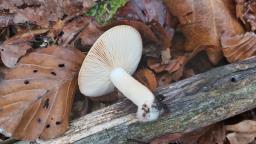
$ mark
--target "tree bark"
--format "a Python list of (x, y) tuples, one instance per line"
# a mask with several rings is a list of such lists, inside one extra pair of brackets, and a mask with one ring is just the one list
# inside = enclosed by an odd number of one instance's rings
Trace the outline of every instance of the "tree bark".
[(162, 103), (166, 105), (166, 112), (158, 121), (147, 123), (139, 123), (135, 115), (136, 108), (132, 103), (127, 100), (124, 100), (115, 104), (89, 114), (71, 123), (70, 130), (66, 132), (64, 136), (47, 141), (41, 142), (46, 143), (62, 144), (69, 143), (103, 144), (130, 143), (141, 141), (142, 142), (148, 142), (154, 138), (170, 133), (183, 133), (190, 132), (196, 129), (201, 128), (220, 121), (256, 107), (256, 58), (254, 58), (249, 60), (216, 68), (212, 70), (172, 84), (164, 88), (160, 88), (155, 92), (156, 96), (160, 96), (163, 97)]

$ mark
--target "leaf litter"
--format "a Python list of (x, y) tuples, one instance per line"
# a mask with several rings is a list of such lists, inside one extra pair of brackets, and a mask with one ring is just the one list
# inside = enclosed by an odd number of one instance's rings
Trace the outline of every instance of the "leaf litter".
[[(0, 125), (1, 131), (4, 135), (23, 140), (48, 139), (62, 135), (68, 128), (70, 118), (76, 118), (117, 101), (121, 98), (117, 90), (105, 97), (89, 98), (81, 96), (77, 90), (77, 75), (84, 57), (98, 37), (106, 30), (116, 25), (126, 24), (134, 27), (141, 33), (143, 40), (143, 58), (134, 77), (153, 91), (160, 86), (166, 86), (172, 83), (206, 71), (214, 67), (247, 59), (255, 55), (256, 3), (252, 0), (210, 0), (206, 1), (202, 0), (195, 1), (187, 0), (166, 0), (162, 1), (154, 0), (112, 0), (102, 1), (62, 0), (58, 1), (24, 0), (15, 1), (1, 0), (0, 5), (0, 48), (1, 52), (0, 73)], [(152, 144), (162, 143), (215, 144), (248, 144), (254, 142), (255, 136), (255, 118), (246, 116), (233, 123), (227, 120), (187, 134), (170, 134), (152, 140)]]

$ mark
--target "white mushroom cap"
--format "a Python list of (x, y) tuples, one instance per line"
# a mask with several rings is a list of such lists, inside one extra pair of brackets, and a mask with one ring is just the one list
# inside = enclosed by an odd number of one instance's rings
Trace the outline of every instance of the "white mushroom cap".
[(120, 67), (124, 69), (130, 75), (134, 73), (138, 65), (142, 55), (142, 40), (140, 35), (137, 30), (130, 26), (125, 25), (121, 25), (112, 28), (107, 31), (99, 37), (90, 50), (85, 59), (80, 70), (79, 75), (78, 82), (80, 90), (84, 95), (93, 97), (94, 96), (100, 96), (108, 93), (114, 90), (114, 86), (111, 81), (109, 76), (111, 72), (114, 68)]

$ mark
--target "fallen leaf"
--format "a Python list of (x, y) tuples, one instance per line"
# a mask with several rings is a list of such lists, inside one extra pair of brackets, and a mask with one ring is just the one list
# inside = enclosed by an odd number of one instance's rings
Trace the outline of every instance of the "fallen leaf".
[(158, 73), (163, 72), (165, 69), (165, 65), (162, 65), (160, 60), (155, 58), (147, 58), (147, 66), (155, 72)]
[(137, 80), (147, 87), (152, 91), (156, 90), (157, 86), (157, 83), (155, 75), (151, 70), (144, 68), (145, 69), (140, 69), (137, 71), (136, 71), (134, 75)]
[(91, 20), (91, 18), (87, 17), (79, 17), (75, 19), (63, 26), (63, 28), (61, 32), (60, 41), (61, 44), (65, 46), (65, 45), (69, 44), (72, 40), (74, 40), (77, 35), (85, 28), (90, 24)]
[(173, 80), (172, 75), (168, 73), (163, 73), (165, 74), (160, 74), (162, 75), (158, 76), (158, 83), (159, 87), (161, 87), (169, 85)]
[(252, 120), (244, 120), (240, 122), (232, 125), (227, 125), (226, 124), (225, 129), (232, 132), (233, 133), (230, 133), (226, 136), (231, 144), (248, 144), (254, 141), (254, 140), (256, 136), (256, 121)]
[(178, 18), (180, 25), (179, 25), (181, 30), (186, 37), (185, 50), (190, 52), (200, 47), (207, 47), (206, 51), (210, 60), (213, 64), (217, 64), (221, 60), (223, 56), (220, 41), (220, 39), (223, 33), (234, 35), (243, 33), (244, 31), (242, 26), (231, 12), (232, 2), (231, 0), (199, 0), (195, 1), (187, 0), (165, 0), (167, 6), (172, 14)]
[(227, 125), (225, 126), (226, 130), (235, 132), (248, 133), (256, 133), (256, 121), (250, 120), (243, 120), (243, 121), (233, 125)]
[(117, 12), (116, 16), (115, 16), (117, 20), (123, 19), (134, 20), (138, 20), (143, 22), (146, 23), (154, 21), (156, 21), (161, 25), (169, 24), (169, 22), (167, 18), (169, 14), (167, 9), (163, 3), (162, 1), (156, 0), (130, 0), (129, 2)]
[(196, 75), (194, 70), (192, 69), (185, 69), (184, 71), (184, 75), (182, 76), (186, 79), (187, 78), (193, 77), (192, 76)]
[(24, 57), (22, 57), (16, 67), (11, 69), (4, 69), (3, 72), (4, 76), (2, 81), (0, 81), (0, 128), (2, 133), (8, 136), (11, 136), (16, 139), (27, 140), (34, 140), (38, 138), (45, 139), (53, 138), (59, 136), (65, 132), (69, 125), (69, 114), (71, 109), (74, 93), (76, 89), (77, 81), (76, 77), (84, 57), (82, 53), (77, 50), (72, 48), (52, 46), (44, 49), (38, 49), (33, 52), (28, 54)]
[(180, 139), (179, 138), (180, 143), (185, 144), (224, 144), (225, 136), (225, 131), (224, 127), (222, 123), (217, 123), (219, 124), (215, 124), (202, 128), (189, 133), (184, 134)]
[(253, 0), (236, 0), (236, 14), (239, 19), (246, 25), (248, 24), (250, 25), (250, 29), (251, 31), (255, 31), (256, 29), (256, 2)]
[(155, 139), (151, 142), (149, 143), (152, 144), (168, 144), (169, 142), (178, 140), (182, 135), (183, 134), (177, 133), (173, 133), (175, 134), (171, 134), (165, 135)]
[(108, 103), (117, 102), (115, 101), (119, 100), (120, 97), (118, 91), (116, 90), (108, 94), (102, 96), (94, 97), (90, 97), (88, 98), (94, 102)]
[(256, 52), (256, 35), (252, 32), (247, 32), (247, 33), (239, 35), (231, 36), (224, 35), (221, 39), (221, 41), (223, 49), (224, 56), (226, 57), (228, 61), (232, 63), (235, 62), (239, 61), (244, 60), (250, 57), (255, 56)]
[(108, 29), (114, 26), (119, 25), (129, 25), (135, 28), (139, 31), (142, 36), (143, 40), (147, 42), (160, 43), (160, 41), (156, 36), (152, 30), (151, 30), (149, 26), (148, 26), (144, 23), (140, 21), (134, 20), (128, 20), (124, 19), (126, 20), (120, 20), (112, 23), (104, 27), (106, 28), (104, 29)]
[(87, 114), (90, 110), (90, 103), (88, 97), (87, 97), (83, 95), (78, 91), (75, 95), (75, 96), (71, 112), (70, 117), (71, 120), (73, 120), (81, 117)]
[[(175, 23), (163, 2), (164, 1), (154, 0), (130, 0), (126, 5), (119, 10), (115, 17), (117, 21), (125, 20), (141, 22), (146, 25), (150, 27), (151, 31), (151, 32), (142, 26), (139, 27), (142, 28), (147, 32), (149, 33), (145, 33), (141, 32), (142, 35), (152, 37), (148, 40), (153, 40), (154, 44), (156, 44), (158, 48), (162, 49), (161, 50), (162, 62), (164, 63), (168, 63), (171, 57), (170, 49), (171, 47), (171, 41), (174, 34), (174, 32), (173, 28), (175, 25)], [(154, 35), (156, 36), (151, 36)]]
[(28, 50), (32, 48), (30, 44), (29, 43), (30, 39), (31, 41), (35, 35), (38, 35), (44, 33), (48, 31), (47, 29), (41, 29), (43, 30), (38, 30), (14, 36), (14, 37), (7, 39), (4, 43), (0, 45), (1, 55), (2, 62), (8, 67), (11, 68), (11, 67), (15, 67), (15, 65), (19, 59), (21, 57), (25, 55)]
[(214, 68), (214, 66), (209, 60), (207, 55), (205, 51), (203, 51), (199, 53), (198, 54), (188, 61), (187, 68), (188, 68), (192, 69), (195, 73), (196, 74), (202, 73), (207, 71), (213, 68)]
[(57, 22), (57, 21), (66, 17), (71, 17), (75, 15), (80, 15), (86, 12), (90, 7), (94, 5), (94, 1), (93, 0), (89, 0), (85, 1), (79, 0), (71, 1), (73, 0), (53, 0), (55, 1), (49, 0), (42, 1), (40, 0), (35, 0), (31, 1), (27, 0), (23, 1), (14, 1), (12, 0), (10, 1), (5, 0), (0, 2), (0, 10), (5, 10), (11, 12), (8, 14), (13, 14), (13, 15), (12, 19), (9, 19), (11, 25), (12, 24), (16, 24), (28, 22), (33, 23), (42, 27), (47, 28), (49, 27), (51, 22)]
[(100, 27), (95, 21), (91, 20), (87, 25), (81, 32), (78, 36), (78, 38), (77, 38), (80, 42), (82, 46), (83, 47), (84, 47), (88, 48), (94, 44), (94, 43), (99, 37), (103, 32), (103, 31)]
[(230, 134), (226, 134), (228, 135), (226, 136), (229, 141), (230, 144), (249, 144), (255, 140), (256, 134), (256, 133), (228, 133)]
[(225, 134), (225, 130), (223, 124), (218, 124), (214, 126), (200, 137), (198, 140), (198, 144), (224, 144)]

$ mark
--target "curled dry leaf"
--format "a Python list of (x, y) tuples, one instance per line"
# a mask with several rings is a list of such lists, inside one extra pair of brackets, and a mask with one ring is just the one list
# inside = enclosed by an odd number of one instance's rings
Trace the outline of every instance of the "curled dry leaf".
[(184, 63), (185, 64), (187, 60), (186, 56), (179, 56), (175, 59), (171, 60), (171, 62), (166, 66), (165, 70), (169, 72), (169, 73), (173, 73), (173, 72), (177, 71), (183, 67), (184, 67)]
[(76, 77), (84, 57), (82, 53), (75, 49), (64, 47), (56, 47), (55, 46), (37, 50), (27, 55), (21, 59), (14, 69), (4, 69), (3, 72), (4, 76), (2, 81), (0, 81), (0, 128), (2, 133), (8, 136), (12, 136), (16, 139), (29, 140), (34, 140), (39, 137), (43, 139), (47, 139), (56, 137), (62, 134), (67, 130), (69, 123), (69, 115), (73, 99), (74, 92), (76, 89), (77, 82)]
[(231, 125), (227, 125), (225, 126), (226, 130), (233, 132), (231, 133), (230, 133), (226, 136), (231, 144), (248, 144), (254, 141), (254, 140), (256, 136), (256, 121), (250, 120), (244, 120), (236, 124)]
[(160, 60), (159, 60), (155, 58), (148, 58), (147, 61), (147, 66), (155, 72), (158, 73), (163, 72), (165, 69), (165, 65), (162, 65)]
[(154, 73), (150, 70), (146, 68), (142, 69), (139, 69), (134, 75), (137, 80), (147, 87), (152, 91), (156, 90), (157, 86), (157, 81)]
[(35, 24), (45, 28), (49, 27), (50, 23), (58, 21), (60, 19), (64, 18), (64, 16), (71, 16), (81, 14), (82, 11), (83, 13), (95, 4), (93, 0), (85, 0), (87, 1), (78, 0), (72, 1), (74, 0), (56, 0), (58, 1), (47, 0), (41, 1), (43, 0), (38, 0), (28, 1), (30, 0), (20, 1), (22, 0), (17, 1), (9, 0), (11, 1), (6, 0), (2, 0), (1, 2), (0, 0), (0, 11), (2, 10), (6, 10), (12, 13), (9, 14), (13, 14), (13, 19), (10, 19), (11, 22), (15, 24), (27, 22), (31, 22)]
[(252, 32), (247, 32), (247, 33), (239, 35), (231, 36), (223, 35), (222, 39), (221, 37), (221, 42), (223, 49), (224, 56), (226, 57), (229, 62), (235, 62), (246, 59), (250, 57), (255, 56), (256, 52), (256, 35)]
[(168, 23), (170, 22), (165, 20), (167, 20), (167, 15), (169, 15), (168, 11), (162, 1), (156, 0), (130, 0), (125, 6), (120, 9), (116, 15), (116, 19), (130, 19), (137, 20), (141, 21), (145, 23), (153, 21), (153, 20), (159, 22), (162, 26), (166, 23)]
[(251, 144), (252, 141), (253, 143), (254, 139), (255, 141), (256, 133), (228, 133), (230, 134), (226, 134), (228, 135), (226, 136), (230, 144)]
[(173, 28), (175, 25), (174, 21), (171, 18), (171, 16), (163, 2), (164, 1), (154, 0), (130, 0), (125, 6), (120, 9), (116, 15), (116, 17), (117, 21), (124, 20), (136, 21), (130, 26), (136, 25), (138, 26), (140, 22), (145, 25), (146, 23), (150, 30), (147, 30), (144, 25), (136, 28), (145, 29), (143, 30), (149, 33), (142, 33), (145, 37), (145, 35), (152, 38), (148, 40), (154, 40), (151, 42), (153, 42), (161, 49), (162, 53), (162, 61), (167, 64), (171, 57), (170, 50), (166, 50), (171, 48), (171, 41), (174, 34), (174, 32)]
[(182, 31), (186, 38), (185, 50), (190, 52), (200, 47), (207, 47), (207, 53), (209, 58), (212, 63), (217, 64), (221, 60), (223, 56), (220, 41), (220, 39), (223, 33), (233, 35), (240, 34), (244, 32), (243, 28), (235, 17), (231, 11), (232, 5), (232, 0), (199, 0), (195, 1), (187, 0), (165, 0), (168, 7), (172, 14), (178, 18), (180, 25)]
[(79, 17), (75, 19), (65, 25), (64, 26), (60, 34), (61, 34), (61, 38), (60, 39), (63, 46), (64, 44), (64, 46), (70, 43), (75, 37), (76, 36), (85, 28), (90, 24), (91, 20), (91, 18), (87, 17)]
[(183, 144), (224, 144), (225, 135), (225, 131), (224, 127), (222, 123), (218, 123), (210, 126), (204, 127), (206, 128), (199, 129), (195, 131), (185, 134), (181, 137), (179, 141)]
[(87, 48), (93, 45), (94, 43), (103, 32), (104, 31), (100, 29), (100, 27), (95, 21), (91, 20), (90, 21), (89, 23), (79, 35), (78, 38), (82, 46)]
[(29, 46), (29, 41), (31, 41), (35, 35), (41, 34), (46, 32), (49, 30), (45, 29), (41, 29), (43, 30), (38, 30), (22, 34), (18, 35), (6, 40), (1, 46), (0, 44), (1, 56), (2, 61), (8, 68), (15, 67), (15, 66), (20, 57), (24, 56), (28, 50), (32, 48), (30, 44)]
[(168, 64), (162, 64), (159, 60), (154, 58), (150, 58), (147, 60), (147, 64), (149, 68), (153, 70), (157, 73), (163, 72), (167, 72), (172, 75), (171, 81), (172, 80), (178, 80), (183, 76), (183, 72), (185, 64), (186, 64), (189, 59), (189, 57), (187, 56), (179, 56), (171, 60), (170, 61)]
[(236, 12), (238, 19), (239, 17), (241, 21), (245, 24), (249, 24), (250, 26), (251, 31), (255, 31), (256, 29), (256, 1), (254, 0), (236, 0)]
[(256, 133), (256, 121), (250, 120), (245, 120), (243, 121), (233, 125), (227, 125), (225, 126), (226, 130), (235, 132), (248, 133)]
[(119, 21), (111, 23), (110, 25), (106, 26), (106, 30), (107, 29), (116, 25), (129, 25), (135, 28), (139, 31), (142, 36), (143, 40), (145, 40), (147, 42), (161, 43), (160, 42), (159, 40), (154, 33), (150, 28), (149, 26), (148, 26), (144, 23), (140, 21), (132, 20), (119, 20)]

